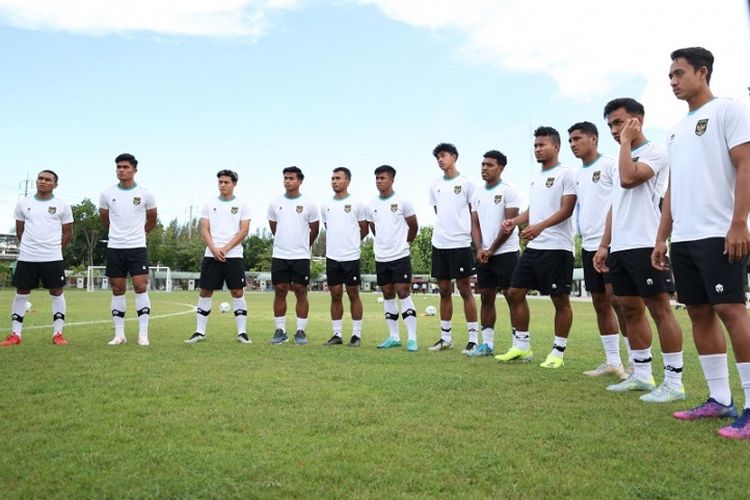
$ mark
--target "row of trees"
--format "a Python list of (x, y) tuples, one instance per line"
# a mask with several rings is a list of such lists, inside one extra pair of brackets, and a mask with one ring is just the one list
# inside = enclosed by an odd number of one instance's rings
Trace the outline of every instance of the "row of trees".
[[(159, 221), (147, 240), (149, 258), (153, 264), (168, 266), (173, 270), (192, 271), (199, 270), (205, 247), (200, 231), (198, 219), (182, 224), (175, 219), (165, 226)], [(107, 233), (99, 217), (96, 205), (85, 198), (82, 202), (72, 207), (75, 220), (71, 244), (66, 249), (64, 256), (66, 262), (69, 267), (80, 269), (93, 265), (104, 265), (104, 256), (105, 244), (101, 241), (106, 239)], [(243, 243), (246, 268), (252, 271), (270, 271), (273, 240), (273, 236), (267, 228), (263, 227), (255, 230)], [(429, 274), (431, 265), (431, 248), (432, 226), (423, 226), (411, 248), (412, 266), (414, 274)], [(375, 273), (375, 263), (372, 237), (367, 237), (363, 244), (361, 258), (362, 273), (369, 274)], [(325, 233), (323, 229), (312, 249), (313, 257), (325, 257)], [(580, 241), (577, 239), (576, 265), (580, 267)], [(314, 269), (312, 275), (318, 275), (322, 269)]]

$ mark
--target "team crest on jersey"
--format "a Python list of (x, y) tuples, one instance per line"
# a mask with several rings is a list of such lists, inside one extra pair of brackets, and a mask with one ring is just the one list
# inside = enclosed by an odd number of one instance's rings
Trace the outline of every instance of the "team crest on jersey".
[(548, 177), (546, 181), (545, 186), (548, 188), (552, 187), (554, 183), (555, 179), (554, 177)]
[(594, 171), (592, 174), (592, 182), (597, 183), (600, 179), (601, 171)]
[(697, 122), (696, 125), (695, 129), (695, 133), (697, 136), (701, 136), (706, 132), (709, 119), (702, 119)]
[(141, 201), (141, 197), (133, 197), (133, 204), (136, 206), (140, 205)]
[(55, 214), (56, 212), (56, 207), (52, 206), (48, 207), (48, 213), (51, 214)]
[(296, 213), (302, 213), (304, 209), (305, 208), (301, 205), (297, 205), (296, 208)]
[(390, 206), (390, 210), (393, 212), (397, 212), (398, 208), (398, 204), (397, 203), (395, 204), (391, 204)]
[(500, 194), (498, 194), (494, 196), (494, 203), (497, 204), (501, 203), (503, 198), (504, 197)]
[(231, 207), (231, 211), (230, 209), (232, 215), (234, 215), (238, 213), (238, 207)]
[(344, 204), (344, 212), (346, 213), (350, 213), (352, 208), (350, 204), (346, 204), (345, 206)]
[(454, 193), (456, 194), (460, 194), (462, 190), (462, 186), (460, 185), (456, 185), (458, 186), (454, 186)]

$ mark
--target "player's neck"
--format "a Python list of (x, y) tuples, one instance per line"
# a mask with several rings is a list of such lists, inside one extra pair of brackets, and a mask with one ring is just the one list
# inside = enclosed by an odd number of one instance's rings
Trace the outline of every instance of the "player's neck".
[(379, 197), (382, 199), (386, 199), (391, 197), (394, 193), (394, 192), (393, 188), (390, 188), (386, 191), (381, 191)]
[(581, 157), (581, 160), (583, 164), (583, 167), (587, 167), (589, 166), (598, 160), (601, 156), (598, 152), (599, 151), (594, 150), (593, 152), (587, 155)]
[(500, 177), (497, 178), (493, 180), (491, 179), (486, 180), (486, 186), (485, 184), (486, 189), (491, 189), (495, 187), (500, 184), (501, 184), (502, 181)]
[(52, 199), (54, 196), (52, 190), (48, 193), (41, 193), (37, 191), (37, 192), (34, 196), (35, 199), (41, 201), (46, 201)]
[(349, 195), (348, 191), (343, 191), (341, 192), (335, 192), (334, 194), (334, 198), (337, 199), (344, 199), (348, 197)]
[(634, 139), (631, 143), (631, 151), (634, 151), (641, 147), (649, 142), (647, 138), (641, 133), (639, 136)]
[(545, 171), (553, 169), (560, 165), (559, 159), (558, 158), (554, 158), (554, 159), (547, 161), (545, 161), (541, 163), (542, 167), (542, 170)]
[(715, 98), (710, 90), (711, 89), (707, 87), (693, 97), (687, 100), (689, 112), (693, 112), (701, 107)]
[(454, 178), (459, 175), (460, 172), (457, 169), (455, 165), (454, 166), (447, 168), (443, 171), (444, 173), (444, 179), (449, 180), (453, 179)]
[(232, 194), (230, 194), (226, 196), (222, 195), (219, 195), (219, 199), (222, 201), (231, 201), (235, 199), (235, 196)]
[(298, 190), (290, 191), (286, 191), (285, 195), (284, 196), (289, 199), (294, 199), (300, 197), (301, 195), (300, 191), (297, 189)]
[(126, 181), (120, 181), (117, 186), (121, 189), (131, 189), (136, 186), (135, 179), (131, 179)]

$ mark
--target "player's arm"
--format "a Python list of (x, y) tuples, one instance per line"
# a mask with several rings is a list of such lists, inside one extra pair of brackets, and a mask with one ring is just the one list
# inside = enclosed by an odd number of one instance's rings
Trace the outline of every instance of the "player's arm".
[(609, 253), (609, 248), (611, 241), (612, 215), (611, 206), (607, 214), (604, 232), (600, 241), (599, 247), (593, 258), (593, 265), (596, 271), (600, 273), (608, 272), (609, 270), (605, 263)]
[(110, 226), (109, 209), (105, 208), (99, 208), (99, 215), (102, 222), (103, 226), (107, 228)]
[(309, 223), (310, 232), (309, 245), (311, 248), (317, 238), (319, 233), (320, 227), (319, 228), (320, 225), (318, 220), (314, 221)]
[(658, 229), (654, 249), (651, 256), (651, 264), (656, 269), (664, 271), (670, 269), (666, 261), (667, 245), (667, 240), (671, 233), (673, 224), (673, 220), (671, 212), (671, 177), (670, 177), (665, 195), (662, 202), (662, 210), (659, 228)]
[[(509, 238), (513, 231), (506, 233), (501, 230), (487, 251), (488, 254), (491, 255)], [(519, 212), (519, 208), (516, 207), (512, 208), (505, 208), (505, 219), (512, 219), (518, 216)]]
[(528, 224), (529, 220), (529, 214), (527, 209), (515, 217), (508, 219), (504, 220), (502, 224), (502, 231), (509, 234), (519, 225)]
[(222, 249), (225, 254), (238, 245), (246, 238), (249, 232), (250, 224), (250, 219), (240, 220), (240, 225), (239, 230), (233, 237)]
[(620, 133), (620, 149), (618, 159), (618, 169), (621, 187), (629, 189), (639, 186), (654, 176), (654, 171), (648, 164), (641, 162), (633, 162), (632, 157), (632, 141), (636, 138), (641, 127), (640, 121), (634, 118), (630, 118)]
[(750, 252), (750, 235), (748, 231), (747, 221), (750, 210), (750, 143), (745, 143), (734, 147), (729, 151), (731, 160), (737, 171), (736, 176), (734, 209), (729, 231), (726, 236), (724, 254), (728, 256), (729, 262), (736, 262), (740, 260)]
[(157, 208), (146, 209), (146, 216), (145, 233), (148, 235), (153, 229), (156, 225), (157, 219)]
[(276, 232), (277, 225), (277, 221), (270, 220), (268, 221), (270, 229), (273, 235), (275, 236)]
[(369, 228), (368, 223), (366, 220), (360, 220), (362, 221), (358, 221), (360, 232), (360, 240), (362, 240), (367, 236), (369, 232)]
[(225, 259), (224, 252), (219, 248), (214, 245), (213, 239), (211, 235), (210, 220), (204, 217), (200, 219), (200, 226), (201, 234), (209, 250), (214, 256), (215, 259), (224, 263)]
[(482, 240), (481, 227), (479, 221), (478, 212), (471, 212), (471, 233), (472, 239), (478, 255), (483, 251), (482, 246)]
[(418, 232), (418, 223), (416, 214), (411, 216), (405, 217), (406, 222), (408, 227), (407, 239), (407, 243), (410, 244), (414, 241)]
[(20, 244), (25, 228), (25, 222), (22, 220), (16, 220), (16, 235), (17, 243)]
[(560, 208), (549, 217), (535, 224), (528, 225), (521, 233), (521, 237), (531, 240), (538, 236), (543, 231), (547, 228), (558, 224), (571, 217), (574, 210), (577, 198), (576, 194), (566, 194), (561, 197)]
[(375, 225), (373, 221), (368, 221), (369, 227), (371, 232), (373, 236), (377, 236), (376, 235)]
[(62, 232), (61, 249), (65, 249), (72, 239), (72, 235), (73, 233), (72, 229), (73, 223), (67, 223), (62, 225)]

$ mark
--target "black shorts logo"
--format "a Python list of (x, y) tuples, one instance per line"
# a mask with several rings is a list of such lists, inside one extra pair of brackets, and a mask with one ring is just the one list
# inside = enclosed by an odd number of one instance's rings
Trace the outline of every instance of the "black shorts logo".
[(305, 208), (301, 205), (297, 205), (296, 208), (296, 213), (302, 213), (304, 209)]
[(139, 197), (133, 197), (133, 204), (136, 206), (140, 205), (141, 201), (141, 198)]
[(697, 122), (696, 125), (695, 129), (695, 133), (697, 136), (701, 136), (706, 132), (709, 119), (702, 119)]
[(350, 213), (352, 208), (351, 205), (348, 204), (344, 206), (344, 212), (346, 213)]
[(499, 204), (502, 202), (503, 196), (501, 195), (495, 195), (494, 198), (494, 202), (495, 204)]
[(231, 211), (230, 209), (232, 215), (234, 215), (238, 213), (238, 207), (231, 207)]
[(554, 177), (548, 177), (546, 181), (545, 186), (548, 188), (552, 187), (554, 183), (555, 179)]
[(454, 186), (454, 193), (456, 194), (460, 194), (462, 190), (462, 186), (460, 185), (456, 185), (458, 186)]
[(390, 210), (393, 212), (397, 212), (398, 208), (398, 204), (391, 204), (390, 206)]
[(56, 213), (56, 207), (52, 206), (51, 206), (49, 207), (48, 208), (48, 213), (52, 215)]
[(592, 174), (592, 181), (593, 183), (597, 183), (600, 179), (601, 171), (594, 171)]

